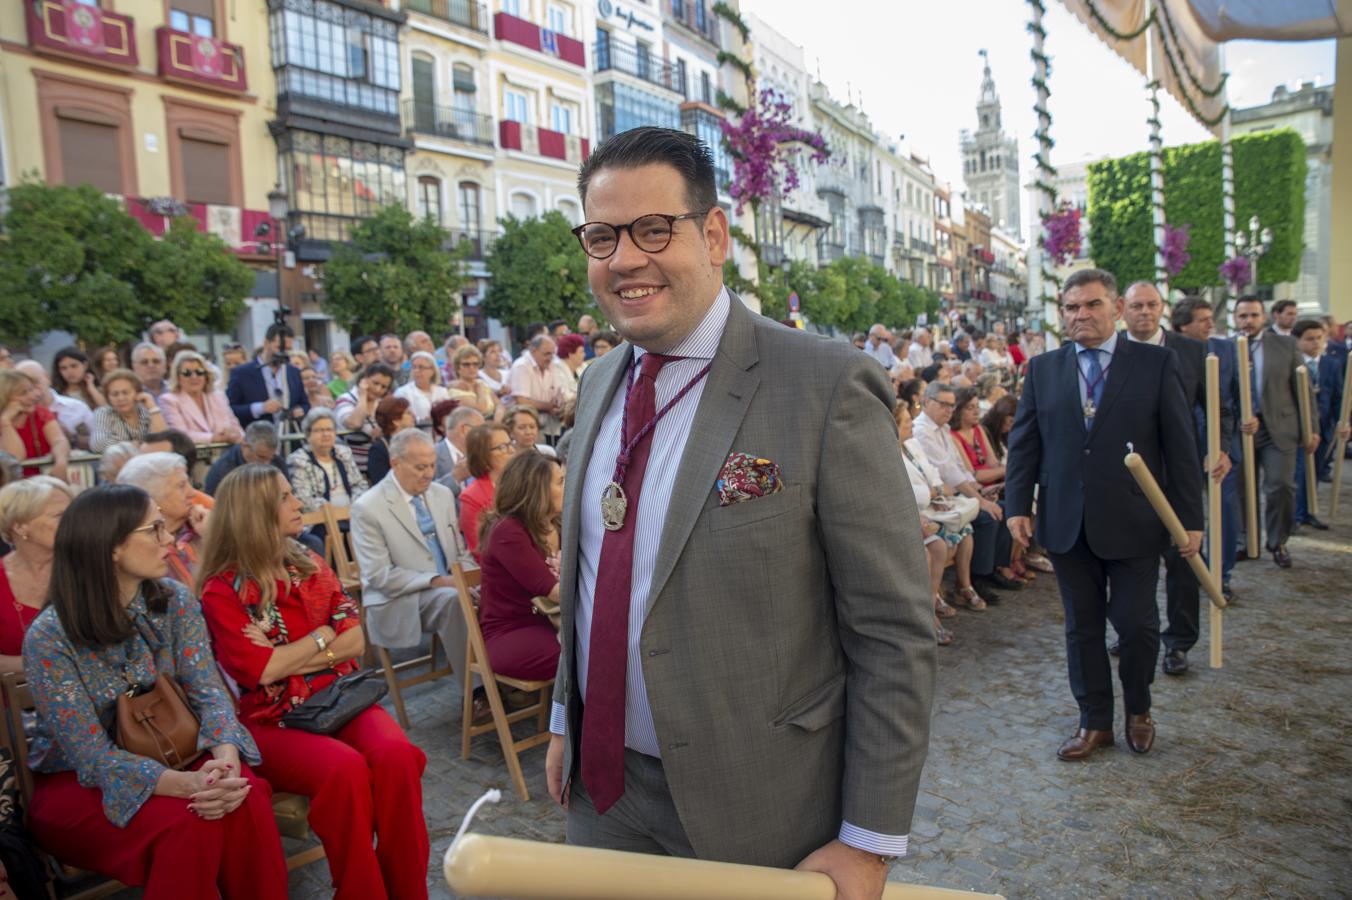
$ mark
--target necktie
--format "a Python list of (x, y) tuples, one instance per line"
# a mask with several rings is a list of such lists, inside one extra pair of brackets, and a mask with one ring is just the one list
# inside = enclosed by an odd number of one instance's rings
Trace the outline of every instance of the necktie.
[(1249, 365), (1252, 411), (1255, 418), (1261, 414), (1261, 408), (1259, 384), (1257, 373), (1257, 360), (1256, 355), (1261, 343), (1261, 339), (1250, 341), (1249, 346), (1250, 365)]
[[(1086, 396), (1086, 401), (1092, 400), (1094, 410), (1097, 411), (1102, 397), (1104, 385), (1103, 371), (1099, 359), (1099, 352), (1097, 348), (1086, 348), (1079, 351), (1088, 361), (1088, 370), (1085, 376)], [(1092, 418), (1085, 418), (1086, 427), (1092, 426)]]
[(417, 524), (436, 563), (439, 575), (446, 575), (449, 571), (447, 560), (436, 531), (435, 523), (421, 495), (413, 497), (412, 501), (415, 512)]
[[(581, 776), (598, 815), (605, 813), (624, 793), (625, 699), (633, 556), (640, 493), (654, 434), (650, 431), (633, 447), (622, 487), (628, 499), (623, 528), (605, 533), (598, 567), (588, 654), (588, 673), (581, 738)], [(639, 374), (629, 393), (626, 404), (627, 432), (621, 434), (620, 443), (624, 445), (656, 416), (655, 379), (662, 366), (673, 358), (649, 352), (642, 357)]]

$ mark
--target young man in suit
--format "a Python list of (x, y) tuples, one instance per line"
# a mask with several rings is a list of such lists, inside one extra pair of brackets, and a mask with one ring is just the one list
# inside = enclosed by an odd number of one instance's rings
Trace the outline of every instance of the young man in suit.
[[(1255, 417), (1241, 425), (1241, 432), (1253, 434), (1257, 469), (1262, 477), (1264, 543), (1277, 566), (1290, 569), (1292, 562), (1286, 544), (1294, 525), (1295, 503), (1295, 477), (1301, 440), (1298, 411), (1298, 382), (1296, 371), (1302, 360), (1295, 340), (1266, 328), (1266, 313), (1263, 300), (1247, 295), (1236, 302), (1234, 316), (1237, 327), (1249, 340), (1251, 392)], [(1318, 434), (1313, 434), (1308, 445), (1317, 448)]]
[[(1202, 427), (1198, 443), (1198, 466), (1205, 469), (1206, 351), (1204, 344), (1187, 336), (1164, 329), (1161, 325), (1163, 301), (1158, 289), (1151, 283), (1142, 281), (1131, 284), (1124, 296), (1124, 318), (1127, 340), (1164, 347), (1177, 355), (1179, 373), (1192, 420), (1202, 419)], [(1183, 675), (1188, 669), (1187, 653), (1199, 639), (1200, 586), (1188, 563), (1171, 544), (1165, 551), (1167, 611), (1168, 626), (1161, 635), (1165, 649), (1163, 672), (1169, 675)], [(1222, 404), (1219, 415), (1222, 446), (1227, 446), (1235, 431), (1235, 420), (1232, 412)], [(1225, 454), (1210, 474), (1217, 483), (1222, 482), (1232, 467), (1229, 456)]]
[(294, 334), (288, 325), (275, 323), (267, 329), (262, 350), (257, 358), (232, 369), (226, 393), (232, 410), (244, 428), (256, 420), (269, 419), (283, 428), (286, 421), (299, 422), (309, 410), (310, 406), (299, 370), (287, 360)]
[[(1302, 364), (1309, 370), (1312, 396), (1311, 411), (1320, 442), (1314, 453), (1316, 476), (1330, 465), (1329, 457), (1341, 432), (1347, 428), (1346, 423), (1341, 430), (1337, 421), (1341, 409), (1344, 373), (1337, 359), (1324, 351), (1327, 345), (1327, 332), (1322, 321), (1313, 319), (1305, 319), (1297, 322), (1292, 331), (1301, 353)], [(1296, 473), (1296, 526), (1306, 524), (1317, 530), (1328, 530), (1329, 526), (1317, 518), (1308, 507), (1306, 496), (1306, 474), (1304, 460), (1299, 458)]]
[(1105, 642), (1105, 621), (1111, 620), (1120, 638), (1120, 666), (1128, 747), (1136, 753), (1148, 753), (1155, 739), (1150, 690), (1160, 639), (1156, 592), (1160, 555), (1168, 545), (1168, 533), (1122, 461), (1130, 445), (1145, 461), (1188, 532), (1189, 542), (1179, 553), (1185, 558), (1198, 554), (1203, 528), (1202, 474), (1190, 404), (1184, 396), (1177, 355), (1164, 348), (1122, 339), (1115, 327), (1124, 307), (1111, 274), (1096, 268), (1074, 272), (1065, 282), (1060, 309), (1069, 344), (1031, 359), (1009, 443), (1006, 489), (1007, 522), (1014, 540), (1026, 547), (1034, 536), (1031, 516), (1034, 488), (1039, 488), (1037, 538), (1053, 560), (1064, 609), (1069, 679), (1080, 710), (1079, 729), (1057, 751), (1062, 760), (1080, 760), (1113, 743), (1114, 702), (1110, 664)]
[(825, 341), (753, 314), (721, 282), (730, 226), (717, 200), (710, 150), (691, 135), (668, 129), (639, 127), (601, 143), (581, 170), (578, 182), (587, 221), (574, 230), (589, 257), (589, 281), (603, 314), (627, 341), (588, 367), (580, 385), (562, 532), (562, 648), (546, 767), (549, 790), (567, 808), (570, 843), (820, 871), (832, 876), (841, 897), (878, 898), (890, 858), (904, 853), (927, 746), (935, 661), (935, 638), (919, 519), (909, 511), (909, 481), (895, 447), (891, 388), (884, 369), (846, 343)]

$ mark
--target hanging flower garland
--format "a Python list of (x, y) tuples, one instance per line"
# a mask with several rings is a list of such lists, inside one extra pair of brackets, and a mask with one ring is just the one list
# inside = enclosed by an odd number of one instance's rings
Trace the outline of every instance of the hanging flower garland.
[(1250, 262), (1246, 256), (1238, 255), (1228, 260), (1219, 267), (1219, 274), (1227, 282), (1233, 294), (1239, 294), (1252, 281), (1252, 272)]
[(1163, 247), (1164, 266), (1167, 272), (1171, 277), (1176, 275), (1190, 262), (1190, 255), (1187, 250), (1190, 240), (1190, 225), (1186, 224), (1176, 228), (1166, 223)]
[(1044, 232), (1041, 241), (1048, 258), (1055, 266), (1060, 266), (1079, 256), (1081, 249), (1081, 210), (1064, 203), (1055, 212), (1041, 216)]
[(739, 215), (748, 203), (756, 205), (778, 193), (788, 196), (799, 184), (799, 176), (793, 157), (799, 154), (800, 147), (805, 148), (807, 159), (816, 164), (825, 163), (829, 155), (824, 139), (820, 134), (798, 127), (791, 122), (792, 106), (773, 89), (765, 88), (760, 91), (755, 104), (734, 122), (724, 119), (721, 124), (724, 139), (733, 161), (733, 172), (728, 194), (736, 201), (736, 210)]

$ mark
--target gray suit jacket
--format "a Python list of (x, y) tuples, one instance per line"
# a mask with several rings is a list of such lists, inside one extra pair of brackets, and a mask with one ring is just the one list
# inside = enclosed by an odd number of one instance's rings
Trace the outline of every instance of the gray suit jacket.
[(1297, 344), (1293, 338), (1275, 333), (1269, 328), (1263, 332), (1262, 339), (1264, 361), (1262, 382), (1259, 386), (1262, 421), (1272, 438), (1273, 443), (1279, 450), (1288, 451), (1295, 449), (1300, 439), (1297, 368), (1304, 363)]
[[(890, 411), (893, 399), (885, 371), (847, 343), (822, 340), (751, 313), (735, 298), (696, 414), (665, 519), (641, 642), (645, 681), (668, 782), (687, 835), (702, 858), (787, 867), (836, 835), (842, 821), (882, 834), (908, 834), (927, 746), (935, 664), (932, 606), (919, 522)], [(567, 708), (565, 778), (576, 777), (582, 706), (573, 666), (581, 505), (598, 499), (580, 496), (581, 475), (568, 479), (563, 522), (562, 649), (555, 699)], [(623, 382), (631, 348), (626, 343), (587, 368), (580, 390), (570, 469), (585, 472), (604, 411)], [(778, 462), (786, 488), (768, 497), (720, 508), (715, 482), (729, 452), (748, 452)]]
[[(422, 594), (446, 594), (447, 588), (433, 588), (430, 581), (437, 576), (435, 561), (418, 527), (413, 511), (403, 497), (392, 472), (353, 503), (351, 522), (352, 543), (363, 581), (362, 602), (365, 607), (392, 607), (381, 611), (377, 628), (375, 619), (370, 620), (372, 642), (387, 648), (417, 646), (423, 632), (420, 615)], [(456, 527), (455, 506), (450, 490), (433, 482), (424, 495), (449, 565), (458, 560), (464, 565), (473, 566)]]

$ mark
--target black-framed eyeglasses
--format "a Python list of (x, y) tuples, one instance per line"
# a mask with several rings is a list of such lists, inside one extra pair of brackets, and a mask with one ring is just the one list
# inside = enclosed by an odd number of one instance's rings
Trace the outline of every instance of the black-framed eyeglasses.
[(653, 213), (642, 216), (627, 224), (615, 224), (600, 222), (586, 222), (571, 230), (577, 237), (585, 253), (594, 259), (607, 259), (615, 253), (619, 245), (619, 233), (626, 230), (637, 248), (648, 253), (662, 252), (670, 243), (673, 237), (675, 221), (702, 218), (711, 210), (707, 210), (675, 215)]

